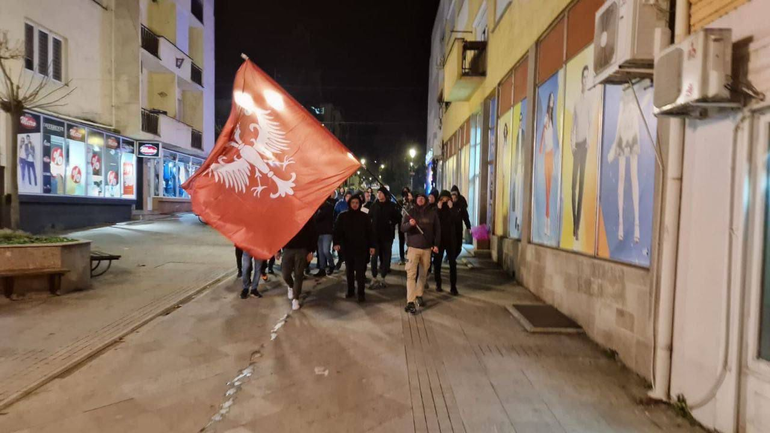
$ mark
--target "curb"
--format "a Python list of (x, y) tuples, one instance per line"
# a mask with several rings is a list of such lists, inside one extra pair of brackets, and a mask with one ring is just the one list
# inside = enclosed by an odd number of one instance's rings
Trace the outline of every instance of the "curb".
[(106, 335), (100, 335), (93, 344), (81, 353), (51, 371), (40, 378), (14, 391), (7, 397), (0, 401), (0, 411), (7, 408), (44, 385), (75, 368), (89, 361), (127, 335), (132, 333), (160, 316), (174, 310), (179, 306), (188, 303), (198, 294), (220, 284), (229, 277), (233, 275), (234, 267), (208, 282), (200, 286), (187, 289), (183, 288), (170, 295), (178, 295), (159, 300), (159, 304), (145, 313), (126, 324), (126, 326), (118, 329), (105, 332)]

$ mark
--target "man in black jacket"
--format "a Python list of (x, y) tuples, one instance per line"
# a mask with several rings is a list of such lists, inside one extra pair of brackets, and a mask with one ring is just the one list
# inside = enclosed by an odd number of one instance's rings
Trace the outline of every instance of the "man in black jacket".
[(407, 274), (407, 305), (405, 310), (412, 314), (418, 313), (415, 304), (421, 307), (425, 305), (423, 294), (426, 283), (427, 275), (431, 259), (431, 252), (438, 253), (440, 242), (441, 227), (436, 210), (428, 205), (426, 194), (418, 193), (415, 199), (415, 204), (404, 217), (401, 224), (401, 231), (405, 232), (408, 249), (406, 270)]
[(395, 203), (390, 200), (390, 194), (386, 187), (382, 186), (377, 193), (377, 199), (371, 207), (369, 215), (372, 221), (375, 239), (375, 253), (372, 257), (371, 264), (372, 275), (375, 281), (371, 284), (373, 288), (386, 286), (385, 279), (390, 271), (393, 244), (395, 235), (394, 227), (400, 223), (401, 216)]
[(322, 277), (332, 274), (334, 266), (334, 260), (331, 251), (333, 238), (334, 216), (334, 211), (336, 192), (332, 192), (330, 196), (319, 208), (314, 218), (319, 237), (318, 242), (318, 271), (314, 277)]
[(457, 274), (456, 259), (458, 255), (456, 251), (457, 247), (456, 237), (458, 227), (462, 228), (462, 220), (459, 207), (454, 204), (449, 191), (445, 190), (441, 192), (437, 206), (437, 210), (441, 227), (441, 239), (438, 253), (434, 255), (433, 263), (436, 286), (436, 291), (442, 292), (442, 279), (441, 274), (442, 266), (442, 262), (445, 252), (448, 259), (450, 268), (450, 283), (452, 295), (457, 295)]
[(361, 211), (362, 201), (361, 196), (355, 195), (350, 198), (348, 205), (349, 209), (338, 216), (334, 229), (334, 249), (338, 251), (342, 250), (345, 258), (348, 288), (346, 298), (352, 298), (355, 294), (355, 282), (358, 286), (358, 302), (365, 302), (365, 277), (366, 267), (370, 256), (374, 254), (375, 248), (374, 235), (369, 215)]
[(288, 286), (288, 296), (292, 301), (292, 309), (297, 310), (301, 307), (300, 302), (300, 297), (302, 290), (302, 285), (304, 278), (304, 271), (306, 267), (312, 260), (318, 241), (318, 236), (315, 229), (315, 223), (311, 217), (303, 227), (284, 247), (282, 263), (282, 276)]
[[(454, 206), (458, 207), (461, 220), (469, 230), (472, 229), (468, 210), (469, 206), (465, 197), (460, 193), (459, 189), (456, 185), (451, 188), (451, 196)], [(456, 228), (456, 238), (455, 243), (457, 244), (457, 248), (455, 249), (456, 257), (459, 257), (462, 251), (462, 246), (464, 238), (464, 233), (462, 224), (459, 224)]]

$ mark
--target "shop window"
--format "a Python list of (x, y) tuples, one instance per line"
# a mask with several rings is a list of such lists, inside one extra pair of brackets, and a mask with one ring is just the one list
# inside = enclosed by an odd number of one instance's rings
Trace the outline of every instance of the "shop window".
[(170, 152), (164, 152), (162, 173), (163, 179), (163, 197), (177, 197), (178, 191), (178, 186), (179, 180), (178, 175), (177, 154)]

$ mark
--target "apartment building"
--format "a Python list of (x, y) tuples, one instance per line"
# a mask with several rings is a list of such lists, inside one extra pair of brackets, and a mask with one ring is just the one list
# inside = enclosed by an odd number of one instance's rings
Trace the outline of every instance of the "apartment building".
[(768, 224), (768, 158), (770, 150), (770, 116), (764, 96), (770, 89), (767, 24), (762, 21), (770, 12), (769, 0), (653, 1), (659, 22), (667, 22), (673, 44), (702, 28), (732, 29), (732, 90), (741, 105), (699, 118), (678, 119), (654, 115), (653, 99), (656, 83), (649, 79), (637, 79), (630, 84), (594, 85), (596, 59), (612, 57), (604, 36), (595, 40), (595, 14), (606, 3), (602, 0), (442, 0), (434, 23), (429, 85), (427, 151), (433, 155), (437, 184), (444, 189), (456, 183), (469, 199), (474, 225), (486, 224), (492, 235), (488, 244), (476, 241), (476, 248), (488, 251), (518, 282), (580, 324), (592, 340), (617, 353), (621, 361), (652, 384), (652, 397), (684, 403), (698, 421), (721, 432), (770, 432), (770, 272)]
[[(71, 228), (128, 220), (135, 211), (164, 212), (189, 210), (189, 198), (180, 186), (199, 166), (214, 146), (214, 0), (75, 0), (68, 2), (48, 0), (7, 0), (0, 5), (0, 30), (8, 31), (9, 39), (24, 46), (24, 58), (11, 67), (27, 82), (46, 81), (47, 91), (62, 87), (56, 95), (70, 93), (53, 107), (26, 113), (22, 119), (11, 119), (4, 115), (0, 123), (1, 165), (18, 164), (22, 228), (34, 232)], [(9, 161), (8, 151), (12, 145), (20, 145), (20, 161)], [(8, 122), (18, 122), (19, 137), (10, 137)], [(8, 170), (4, 170), (4, 185), (9, 185)]]

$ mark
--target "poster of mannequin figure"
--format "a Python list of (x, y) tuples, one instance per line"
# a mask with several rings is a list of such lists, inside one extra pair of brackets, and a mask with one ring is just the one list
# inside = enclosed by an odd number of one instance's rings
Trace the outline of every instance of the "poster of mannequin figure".
[(602, 96), (602, 86), (590, 88), (593, 75), (591, 67), (593, 58), (593, 47), (591, 45), (567, 63), (566, 69), (564, 133), (564, 149), (562, 163), (562, 226), (560, 248), (581, 252), (589, 255), (595, 255), (597, 197), (598, 189), (598, 159), (599, 139), (601, 130)]
[(513, 133), (511, 155), (512, 153), (511, 170), (510, 205), (509, 218), (509, 233), (511, 238), (517, 239), (521, 239), (521, 227), (523, 220), (524, 210), (523, 201), (524, 167), (524, 153), (525, 125), (524, 116), (526, 112), (527, 103), (526, 98), (514, 106), (512, 128)]
[(513, 109), (508, 109), (499, 119), (498, 123), (497, 182), (497, 188), (495, 202), (495, 234), (502, 236), (510, 236), (507, 230), (509, 203), (509, 195), (511, 176), (511, 149)]
[(533, 160), (534, 165), (533, 169), (532, 242), (552, 246), (558, 246), (560, 237), (560, 204), (559, 195), (561, 175), (560, 165), (561, 161), (561, 145), (563, 110), (563, 85), (564, 69), (545, 81), (537, 90), (537, 101), (536, 124)]
[(643, 80), (633, 86), (627, 85), (606, 86), (601, 163), (600, 220), (598, 242), (598, 256), (649, 268), (652, 236), (654, 191), (656, 166), (654, 145), (649, 136), (657, 137), (657, 120), (653, 113), (652, 100), (653, 88), (650, 80)]
[(18, 189), (19, 193), (42, 193), (43, 190), (42, 171), (43, 155), (41, 140), (41, 118), (38, 114), (24, 113), (18, 120), (18, 132), (17, 136), (18, 156), (18, 170), (17, 174), (18, 182)]

